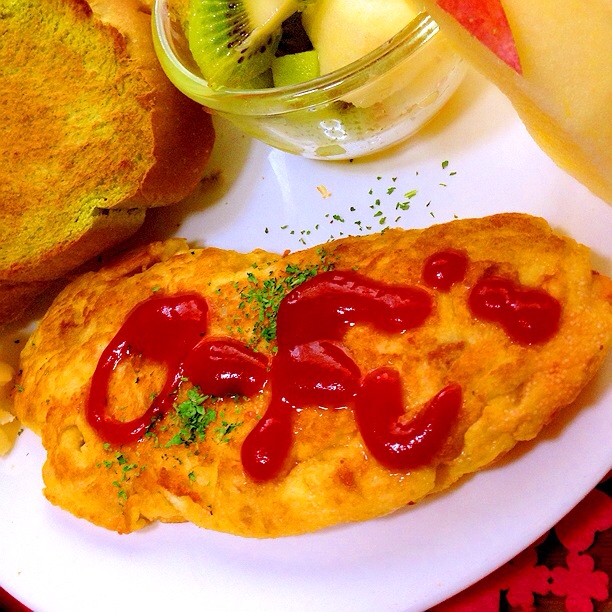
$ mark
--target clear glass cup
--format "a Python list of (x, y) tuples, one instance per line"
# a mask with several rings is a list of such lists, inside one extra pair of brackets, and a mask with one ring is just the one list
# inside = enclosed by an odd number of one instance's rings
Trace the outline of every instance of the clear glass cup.
[(191, 56), (185, 36), (177, 19), (173, 18), (167, 0), (155, 0), (153, 16), (153, 40), (162, 67), (174, 85), (186, 95), (204, 106), (212, 113), (224, 117), (246, 133), (276, 148), (309, 158), (333, 160), (350, 159), (375, 153), (399, 143), (411, 136), (438, 112), (458, 87), (465, 73), (464, 63), (453, 50), (429, 15), (421, 13), (394, 37), (369, 54), (339, 70), (297, 85), (262, 89), (214, 89), (208, 86)]

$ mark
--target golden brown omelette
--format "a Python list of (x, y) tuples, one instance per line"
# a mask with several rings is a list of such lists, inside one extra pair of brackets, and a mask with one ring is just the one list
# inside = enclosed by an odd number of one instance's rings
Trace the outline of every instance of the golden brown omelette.
[(572, 402), (601, 365), (612, 342), (612, 281), (592, 270), (588, 248), (553, 233), (544, 220), (520, 214), (503, 214), (480, 219), (460, 220), (422, 230), (388, 230), (378, 235), (345, 238), (322, 246), (280, 256), (259, 250), (246, 254), (213, 248), (193, 249), (179, 239), (148, 245), (72, 282), (57, 298), (24, 349), (15, 408), (19, 420), (41, 434), (48, 456), (43, 471), (46, 497), (55, 504), (98, 525), (126, 534), (153, 521), (191, 521), (199, 526), (245, 536), (268, 537), (305, 533), (339, 523), (381, 516), (449, 486), (464, 475), (486, 467), (521, 441), (533, 439), (560, 409)]

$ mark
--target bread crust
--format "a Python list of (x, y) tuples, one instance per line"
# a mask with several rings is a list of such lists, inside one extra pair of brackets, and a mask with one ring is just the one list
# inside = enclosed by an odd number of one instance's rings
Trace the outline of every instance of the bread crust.
[(151, 112), (154, 141), (154, 154), (156, 161), (145, 177), (138, 194), (133, 198), (132, 202), (148, 206), (154, 206), (177, 202), (191, 193), (202, 177), (202, 172), (211, 151), (214, 140), (214, 132), (210, 118), (204, 108), (180, 93), (163, 73), (156, 56), (151, 37), (151, 17), (153, 0), (91, 0), (90, 4), (96, 17), (103, 22), (115, 27), (124, 37), (128, 55), (136, 61), (152, 90)]
[(18, 316), (39, 291), (96, 255), (133, 235), (144, 222), (147, 207), (176, 203), (193, 191), (202, 178), (215, 138), (210, 115), (174, 88), (163, 72), (155, 56), (150, 30), (150, 4), (137, 1), (42, 0), (31, 5), (13, 1), (5, 3), (0, 46), (0, 57), (5, 73), (2, 82), (3, 111), (0, 124), (9, 144), (0, 151), (0, 324)]
[[(226, 401), (216, 409), (229, 421), (240, 421), (226, 441), (217, 437), (222, 418), (210, 426), (203, 441), (187, 446), (165, 446), (179, 427), (169, 416), (155, 427), (155, 435), (140, 442), (108, 447), (83, 416), (90, 383), (100, 355), (134, 307), (152, 295), (198, 294), (205, 297), (209, 309), (208, 334), (249, 342), (253, 337), (240, 288), (250, 287), (249, 273), (262, 280), (283, 276), (288, 263), (302, 270), (322, 261), (318, 247), (281, 256), (259, 250), (246, 254), (212, 248), (191, 249), (180, 239), (149, 245), (73, 282), (57, 299), (22, 352), (20, 388), (14, 399), (17, 417), (40, 434), (48, 456), (43, 472), (46, 498), (70, 512), (112, 530), (128, 533), (153, 521), (190, 521), (203, 527), (246, 536), (269, 537), (302, 533), (346, 521), (359, 521), (386, 514), (453, 484), (461, 477), (490, 465), (521, 441), (533, 439), (558, 412), (574, 400), (601, 365), (612, 342), (612, 281), (591, 271), (589, 249), (553, 233), (545, 221), (524, 215), (510, 214), (448, 223), (423, 230), (389, 230), (379, 235), (345, 239), (326, 244), (326, 261), (376, 280), (424, 287), (420, 277), (425, 258), (443, 248), (464, 249), (470, 260), (465, 279), (446, 293), (431, 290), (435, 311), (422, 327), (399, 334), (386, 334), (358, 323), (341, 342), (363, 372), (387, 364), (401, 372), (407, 411), (415, 410), (451, 381), (461, 385), (464, 400), (457, 420), (433, 461), (412, 470), (388, 470), (369, 455), (350, 409), (328, 410), (312, 406), (293, 414), (293, 446), (280, 474), (268, 482), (255, 482), (246, 475), (240, 460), (241, 444), (267, 409), (269, 390), (245, 402)], [(543, 345), (525, 346), (514, 343), (498, 325), (475, 318), (467, 308), (467, 294), (480, 277), (493, 271), (530, 287), (543, 288), (562, 303), (560, 331)], [(116, 386), (121, 414), (135, 419), (164, 379), (157, 370), (134, 364), (119, 375)], [(275, 347), (260, 342), (259, 351), (271, 357)], [(123, 477), (118, 460), (133, 466)]]

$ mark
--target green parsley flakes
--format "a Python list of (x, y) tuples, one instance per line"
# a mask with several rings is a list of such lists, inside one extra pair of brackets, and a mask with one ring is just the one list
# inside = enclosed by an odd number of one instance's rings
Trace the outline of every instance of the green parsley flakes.
[(235, 429), (243, 424), (243, 421), (235, 422), (228, 422), (222, 418), (221, 425), (215, 429), (216, 437), (216, 441), (219, 443), (228, 443), (230, 439), (229, 436)]
[(180, 429), (166, 444), (166, 447), (183, 444), (187, 446), (195, 442), (201, 441), (205, 438), (206, 430), (210, 424), (216, 420), (217, 416), (216, 410), (205, 406), (204, 402), (212, 397), (209, 395), (202, 395), (197, 387), (187, 390), (187, 399), (175, 405), (175, 412), (173, 416), (178, 422)]
[(276, 316), (280, 305), (283, 299), (289, 292), (314, 276), (320, 271), (332, 269), (333, 266), (325, 263), (327, 252), (320, 248), (318, 252), (322, 264), (313, 264), (304, 268), (288, 263), (281, 275), (259, 278), (252, 272), (247, 273), (248, 286), (241, 289), (237, 287), (241, 297), (240, 310), (251, 310), (246, 318), (253, 318), (252, 336), (249, 342), (249, 346), (257, 346), (261, 340), (268, 345), (276, 339)]

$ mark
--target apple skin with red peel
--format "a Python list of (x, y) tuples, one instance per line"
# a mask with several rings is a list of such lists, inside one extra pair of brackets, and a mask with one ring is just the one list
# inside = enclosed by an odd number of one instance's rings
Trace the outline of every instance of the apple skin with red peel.
[(438, 0), (438, 6), (451, 15), (469, 32), (518, 73), (522, 73), (520, 62), (513, 35), (503, 7), (499, 0)]
[[(610, 27), (612, 20), (612, 0), (537, 0), (423, 0), (424, 7), (437, 22), (441, 30), (456, 48), (471, 64), (508, 97), (533, 139), (556, 163), (606, 202), (612, 203), (612, 49)], [(497, 17), (500, 4), (510, 29), (520, 65), (521, 73), (508, 60), (508, 49)], [(488, 26), (492, 34), (485, 38), (483, 31)], [(473, 21), (469, 24), (471, 10)]]

